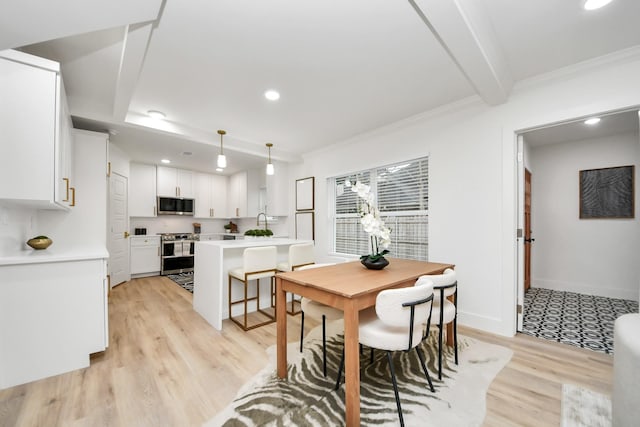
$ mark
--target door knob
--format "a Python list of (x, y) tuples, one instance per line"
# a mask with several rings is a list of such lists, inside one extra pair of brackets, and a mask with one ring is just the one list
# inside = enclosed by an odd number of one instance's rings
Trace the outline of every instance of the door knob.
[(124, 238), (128, 238), (130, 235), (130, 233), (126, 231), (124, 233)]
[(535, 241), (535, 238), (525, 238), (524, 241), (526, 243), (531, 243)]

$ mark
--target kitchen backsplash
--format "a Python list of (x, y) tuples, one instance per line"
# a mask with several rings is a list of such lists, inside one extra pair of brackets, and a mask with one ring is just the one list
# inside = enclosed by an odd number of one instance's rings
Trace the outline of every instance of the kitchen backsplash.
[(37, 223), (36, 210), (0, 204), (0, 256), (3, 254), (13, 254), (17, 251), (28, 249), (25, 243), (28, 239), (36, 236), (37, 232)]
[[(222, 233), (226, 232), (223, 225), (228, 224), (229, 220), (217, 219), (195, 219), (192, 217), (164, 216), (153, 218), (140, 218), (132, 217), (130, 220), (130, 233), (134, 236), (136, 228), (146, 228), (148, 235), (153, 235), (161, 233), (172, 233), (193, 232), (194, 228), (193, 223), (201, 223), (201, 233)], [(268, 223), (269, 228), (273, 231), (274, 235), (280, 237), (289, 237), (287, 217), (277, 217), (277, 221), (272, 221)], [(264, 228), (264, 224), (256, 225), (256, 219), (252, 218), (231, 219), (238, 227), (239, 234), (243, 234), (247, 229)]]

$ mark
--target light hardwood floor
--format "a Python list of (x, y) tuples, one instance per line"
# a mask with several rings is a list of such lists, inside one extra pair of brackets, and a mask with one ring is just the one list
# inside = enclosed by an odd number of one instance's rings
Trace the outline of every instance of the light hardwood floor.
[[(192, 296), (167, 278), (156, 277), (132, 280), (113, 289), (110, 296), (110, 347), (103, 353), (94, 355), (88, 368), (0, 391), (0, 426), (198, 426), (212, 417), (232, 400), (241, 385), (261, 369), (269, 358), (264, 350), (276, 342), (275, 323), (245, 333), (229, 321), (225, 321), (222, 332), (216, 331), (192, 310)], [(611, 391), (612, 356), (541, 340), (520, 334), (514, 338), (504, 338), (461, 327), (459, 333), (478, 339), (509, 347), (514, 351), (514, 356), (493, 382), (488, 393), (485, 426), (559, 426), (562, 383), (574, 383), (608, 395)], [(297, 341), (300, 316), (288, 316), (290, 341)]]

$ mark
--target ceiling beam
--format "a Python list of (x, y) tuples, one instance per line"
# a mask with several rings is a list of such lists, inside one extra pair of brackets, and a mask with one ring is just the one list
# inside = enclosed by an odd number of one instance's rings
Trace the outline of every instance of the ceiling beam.
[(144, 59), (150, 39), (153, 27), (153, 23), (146, 23), (127, 26), (124, 39), (113, 104), (113, 116), (116, 121), (124, 121), (143, 66)]
[(506, 101), (513, 85), (513, 80), (505, 58), (498, 43), (491, 24), (488, 18), (476, 0), (408, 0), (413, 8), (473, 87), (478, 95), (489, 105), (496, 105)]
[(138, 0), (134, 1), (126, 0), (81, 0), (36, 1), (10, 0), (1, 2), (0, 11), (0, 50), (14, 48), (69, 36), (137, 23), (156, 20), (164, 0)]

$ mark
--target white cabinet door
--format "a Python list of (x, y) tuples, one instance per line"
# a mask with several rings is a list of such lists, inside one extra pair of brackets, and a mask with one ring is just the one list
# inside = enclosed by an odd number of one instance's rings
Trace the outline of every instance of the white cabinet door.
[(104, 350), (108, 345), (108, 307), (106, 299), (106, 261), (102, 259), (86, 260), (0, 266), (0, 270), (3, 280), (0, 284), (0, 301), (7, 302), (0, 311), (0, 384), (2, 389), (89, 366), (89, 354)]
[(211, 175), (204, 173), (196, 173), (194, 178), (195, 188), (195, 218), (209, 218), (213, 216), (212, 212), (211, 193), (211, 185), (212, 187)]
[(156, 216), (157, 209), (156, 186), (156, 167), (153, 165), (140, 164), (136, 163), (130, 163), (129, 196), (129, 216), (134, 217), (152, 217)]
[(160, 272), (160, 240), (159, 236), (147, 236), (143, 237), (137, 236), (131, 236), (131, 274), (158, 273)]
[(74, 167), (74, 134), (72, 131), (72, 124), (62, 81), (60, 75), (57, 76), (62, 95), (59, 97), (58, 120), (60, 124), (58, 131), (56, 147), (55, 182), (56, 182), (54, 199), (59, 204), (74, 207), (77, 185), (75, 180)]
[(211, 175), (211, 204), (213, 217), (218, 218), (223, 218), (227, 217), (227, 190), (228, 180), (225, 176), (215, 175)]
[(157, 196), (174, 197), (178, 197), (177, 170), (178, 169), (165, 167), (157, 166)]
[(194, 193), (193, 172), (191, 171), (159, 166), (157, 168), (157, 196), (192, 198), (194, 198)]
[(70, 158), (71, 145), (60, 147), (64, 138), (70, 135), (70, 118), (62, 108), (65, 103), (58, 63), (16, 51), (8, 50), (0, 52), (0, 198), (40, 208), (67, 208), (71, 205), (65, 200), (67, 193), (63, 174), (68, 173), (67, 165), (60, 163)]
[(235, 217), (247, 217), (247, 172), (240, 172), (233, 175), (229, 178), (228, 197), (228, 215), (230, 218)]
[(194, 174), (192, 171), (186, 170), (177, 169), (177, 181), (176, 181), (178, 189), (178, 197), (187, 198), (194, 198)]

